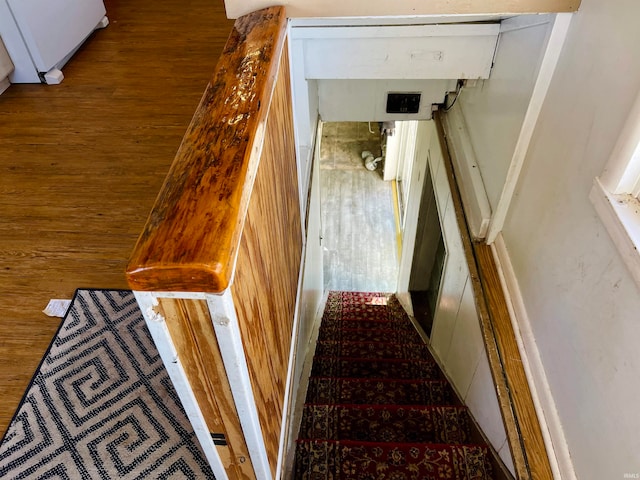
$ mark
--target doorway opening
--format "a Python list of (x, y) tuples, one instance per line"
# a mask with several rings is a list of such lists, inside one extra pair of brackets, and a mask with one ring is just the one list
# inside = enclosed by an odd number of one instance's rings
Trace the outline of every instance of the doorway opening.
[[(319, 151), (324, 290), (396, 292), (400, 283), (410, 292), (415, 315), (426, 333), (430, 334), (433, 312), (437, 301), (445, 255), (444, 245), (429, 167), (428, 139), (418, 138), (430, 130), (416, 121), (404, 121), (386, 125), (375, 122), (322, 122)], [(407, 251), (403, 255), (403, 244)]]
[(376, 122), (328, 122), (321, 124), (322, 132), (320, 139), (320, 173), (324, 286), (326, 290), (395, 292), (398, 272), (398, 249), (394, 194), (391, 182), (383, 180), (384, 162), (384, 139)]
[(440, 222), (430, 169), (426, 169), (426, 176), (420, 202), (418, 222), (416, 230), (416, 238), (409, 281), (409, 290), (415, 317), (425, 333), (430, 339), (433, 325), (433, 312), (435, 312), (446, 258), (446, 250)]

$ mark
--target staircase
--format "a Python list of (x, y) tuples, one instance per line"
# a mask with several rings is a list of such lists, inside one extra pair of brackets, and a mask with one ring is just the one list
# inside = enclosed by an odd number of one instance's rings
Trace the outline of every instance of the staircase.
[(487, 445), (472, 442), (470, 427), (471, 423), (466, 407), (458, 405), (455, 395), (439, 369), (424, 343), (395, 297), (380, 293), (330, 292), (321, 324), (296, 450), (294, 480), (359, 480), (488, 479), (493, 478)]

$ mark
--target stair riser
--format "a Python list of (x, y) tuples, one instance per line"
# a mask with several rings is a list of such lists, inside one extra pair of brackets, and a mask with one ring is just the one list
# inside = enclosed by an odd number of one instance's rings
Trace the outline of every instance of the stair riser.
[(312, 376), (360, 378), (423, 380), (440, 378), (440, 371), (435, 362), (404, 360), (383, 360), (324, 357), (315, 356), (311, 373)]
[(417, 332), (406, 330), (360, 329), (334, 328), (329, 328), (325, 329), (321, 328), (318, 337), (318, 341), (336, 341), (359, 342), (397, 343), (412, 343), (424, 345)]
[(433, 361), (428, 349), (425, 345), (390, 343), (360, 342), (319, 342), (316, 347), (316, 356), (323, 357), (344, 357), (359, 358), (382, 359), (399, 359)]

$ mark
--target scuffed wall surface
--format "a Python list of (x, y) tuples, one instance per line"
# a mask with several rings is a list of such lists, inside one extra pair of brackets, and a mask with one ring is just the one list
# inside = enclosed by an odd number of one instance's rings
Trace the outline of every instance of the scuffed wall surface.
[(625, 474), (639, 475), (640, 417), (637, 413), (637, 399), (640, 395), (640, 358), (637, 354), (640, 337), (640, 292), (622, 261), (588, 198), (594, 177), (602, 172), (640, 86), (640, 58), (637, 54), (640, 36), (636, 20), (640, 14), (640, 4), (632, 0), (603, 3), (593, 0), (585, 0), (573, 21), (529, 150), (522, 177), (503, 232), (566, 438), (578, 479), (623, 479)]

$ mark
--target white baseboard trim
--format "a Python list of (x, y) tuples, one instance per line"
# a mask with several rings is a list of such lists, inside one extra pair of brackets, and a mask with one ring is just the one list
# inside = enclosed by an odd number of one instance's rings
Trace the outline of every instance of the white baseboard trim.
[(566, 439), (546, 375), (517, 280), (503, 236), (500, 232), (491, 246), (498, 269), (519, 350), (521, 355), (524, 369), (530, 387), (535, 409), (538, 416), (554, 479), (559, 480), (577, 480)]
[(287, 425), (288, 431), (288, 435), (284, 441), (281, 437), (281, 447), (284, 451), (284, 457), (279, 465), (282, 467), (277, 470), (276, 480), (292, 480), (294, 464), (296, 443), (296, 438), (301, 425), (303, 410), (311, 372), (320, 326), (327, 301), (329, 292), (325, 291), (323, 294), (314, 317), (309, 340), (304, 346), (304, 352), (298, 352), (298, 357), (296, 361), (303, 361), (303, 367), (298, 378), (294, 378), (292, 391), (291, 404), (288, 410), (289, 420)]
[(458, 178), (458, 185), (471, 236), (475, 240), (485, 239), (491, 219), (492, 211), (478, 164), (462, 109), (463, 105), (459, 104), (442, 116), (443, 126), (447, 135), (447, 143), (455, 173)]
[(298, 379), (295, 378), (295, 368), (298, 361), (298, 349), (297, 340), (302, 315), (301, 308), (301, 300), (303, 292), (303, 284), (305, 268), (306, 248), (306, 242), (303, 242), (303, 246), (301, 256), (302, 261), (300, 266), (295, 305), (294, 321), (292, 327), (292, 339), (290, 348), (286, 381), (285, 388), (285, 397), (283, 405), (283, 412), (281, 422), (281, 427), (275, 479), (281, 479), (284, 466), (287, 445), (291, 444), (290, 434), (292, 433), (289, 422), (292, 417), (291, 413), (295, 406)]

